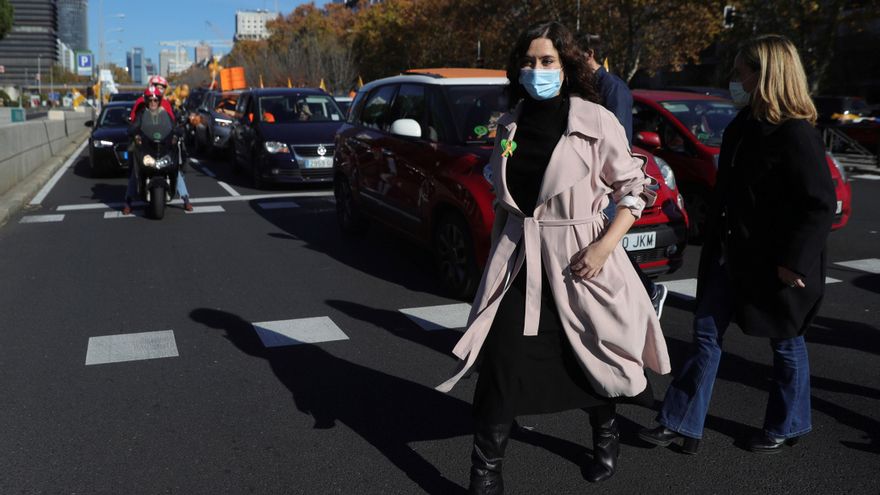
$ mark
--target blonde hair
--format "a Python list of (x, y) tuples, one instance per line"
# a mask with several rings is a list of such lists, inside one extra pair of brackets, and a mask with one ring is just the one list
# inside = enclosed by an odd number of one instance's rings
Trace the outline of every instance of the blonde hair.
[(737, 56), (748, 66), (757, 73), (758, 82), (751, 98), (752, 115), (755, 119), (775, 124), (791, 119), (804, 119), (815, 125), (817, 117), (817, 112), (809, 93), (806, 75), (797, 50), (791, 41), (781, 35), (764, 35), (748, 41), (741, 48)]

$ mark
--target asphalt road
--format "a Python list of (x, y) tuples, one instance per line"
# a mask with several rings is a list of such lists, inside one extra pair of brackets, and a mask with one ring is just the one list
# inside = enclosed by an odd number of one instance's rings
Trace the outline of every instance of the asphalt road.
[[(161, 222), (135, 216), (117, 219), (111, 207), (124, 196), (125, 177), (90, 178), (86, 160), (78, 160), (40, 204), (23, 211), (0, 230), (0, 494), (445, 494), (464, 493), (469, 469), (471, 398), (476, 378), (465, 380), (448, 396), (432, 390), (455, 368), (450, 352), (461, 330), (424, 330), (426, 319), (448, 317), (447, 327), (462, 317), (461, 301), (446, 299), (433, 275), (428, 254), (376, 228), (363, 239), (347, 239), (337, 231), (330, 188), (281, 188), (257, 192), (215, 160), (205, 160), (187, 176), (197, 212), (172, 208)], [(504, 473), (509, 494), (631, 493), (877, 493), (880, 458), (880, 260), (880, 180), (853, 179), (854, 213), (849, 225), (830, 236), (831, 278), (823, 311), (808, 335), (812, 377), (814, 431), (795, 447), (770, 457), (744, 451), (742, 443), (762, 422), (771, 358), (768, 343), (730, 329), (701, 452), (695, 457), (641, 443), (636, 436), (637, 427), (650, 424), (655, 411), (635, 406), (620, 407), (624, 430), (620, 469), (614, 479), (592, 486), (582, 478), (580, 464), (590, 453), (588, 417), (580, 411), (520, 418), (533, 431), (519, 431), (509, 446)], [(700, 246), (690, 246), (682, 270), (663, 277), (674, 289), (662, 319), (674, 366), (679, 367), (690, 338), (690, 299)], [(654, 379), (655, 394), (661, 398), (669, 376)], [(875, 259), (846, 267), (833, 263)]]

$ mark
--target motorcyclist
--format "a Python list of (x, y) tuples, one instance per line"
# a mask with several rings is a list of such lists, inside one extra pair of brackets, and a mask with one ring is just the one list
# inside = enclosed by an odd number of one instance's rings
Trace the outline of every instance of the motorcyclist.
[[(162, 95), (165, 95), (168, 87), (168, 82), (164, 77), (157, 75), (149, 79), (148, 88), (155, 87), (159, 89)], [(130, 122), (134, 122), (137, 115), (141, 110), (145, 108), (145, 99), (143, 95), (135, 101), (130, 114)], [(175, 116), (174, 111), (170, 103), (167, 99), (163, 98), (160, 101), (162, 108), (166, 111), (173, 121), (175, 121)]]
[[(173, 118), (173, 113), (169, 113), (161, 104), (163, 100), (162, 91), (156, 86), (150, 86), (144, 93), (143, 97), (146, 105), (134, 118), (129, 128), (129, 135), (133, 136), (134, 141), (139, 147), (143, 142), (143, 136), (168, 137), (172, 145), (176, 145), (179, 138), (180, 131)], [(130, 215), (132, 210), (131, 206), (132, 200), (137, 195), (137, 165), (132, 165), (125, 198), (125, 204), (122, 211), (123, 215)], [(183, 201), (185, 211), (193, 211), (182, 172), (178, 172), (176, 184), (178, 194)]]

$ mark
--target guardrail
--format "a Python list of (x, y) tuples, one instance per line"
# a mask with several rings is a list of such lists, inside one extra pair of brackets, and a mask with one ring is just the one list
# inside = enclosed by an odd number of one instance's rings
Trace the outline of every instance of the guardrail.
[(8, 124), (0, 124), (0, 195), (8, 192), (71, 144), (82, 141), (88, 134), (88, 129), (83, 124), (92, 117), (91, 111), (61, 111), (51, 110), (45, 119)]

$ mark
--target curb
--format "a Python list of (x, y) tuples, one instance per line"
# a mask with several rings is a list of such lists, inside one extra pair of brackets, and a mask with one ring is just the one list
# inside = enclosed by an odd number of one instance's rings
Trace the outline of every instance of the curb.
[(88, 138), (89, 133), (85, 133), (82, 137), (71, 141), (69, 145), (62, 149), (59, 154), (50, 159), (25, 179), (6, 193), (0, 196), (0, 227), (6, 224), (9, 219), (26, 205), (33, 196), (37, 194), (42, 187)]

